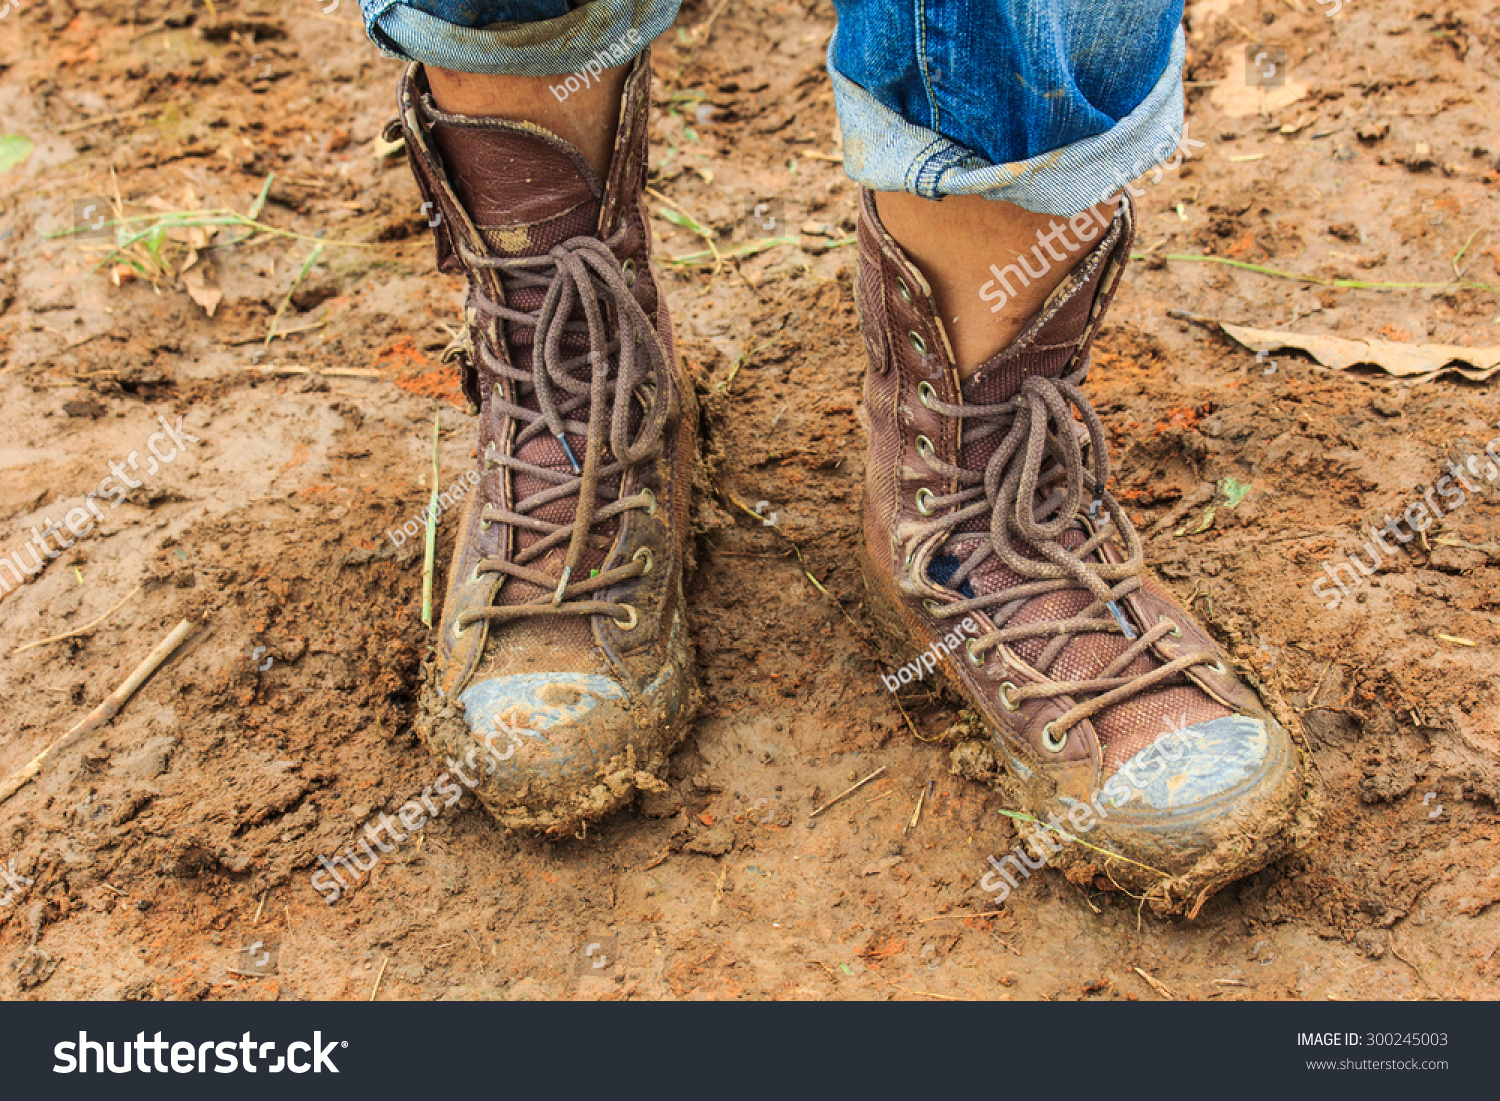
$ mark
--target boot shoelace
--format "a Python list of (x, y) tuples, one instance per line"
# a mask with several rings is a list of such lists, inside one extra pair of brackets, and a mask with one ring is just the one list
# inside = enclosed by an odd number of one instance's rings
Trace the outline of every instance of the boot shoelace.
[[(969, 661), (979, 667), (995, 649), (1038, 638), (1051, 638), (1032, 666), (1045, 673), (1077, 634), (1117, 632), (1133, 643), (1092, 678), (1017, 687), (1006, 681), (1000, 687), (1001, 706), (1014, 713), (1026, 700), (1088, 695), (1044, 727), (1042, 743), (1051, 753), (1063, 752), (1071, 728), (1083, 719), (1169, 680), (1195, 665), (1219, 665), (1211, 652), (1186, 653), (1141, 675), (1127, 676), (1122, 672), (1166, 635), (1181, 635), (1180, 628), (1165, 616), (1139, 637), (1118, 602), (1142, 586), (1143, 558), (1140, 536), (1107, 486), (1109, 474), (1107, 443), (1101, 421), (1079, 386), (1086, 370), (1060, 378), (1027, 377), (1014, 399), (999, 405), (954, 405), (939, 400), (929, 383), (919, 384), (919, 398), (930, 411), (979, 426), (962, 437), (967, 444), (1006, 432), (982, 473), (940, 460), (924, 437), (917, 442), (919, 452), (930, 469), (960, 485), (957, 493), (939, 496), (922, 487), (918, 492), (917, 510), (925, 516), (953, 508), (914, 534), (910, 548), (941, 532), (933, 550), (977, 536), (956, 529), (975, 518), (988, 518), (990, 532), (942, 585), (957, 591), (992, 554), (1024, 581), (1020, 585), (943, 605), (927, 600), (927, 611), (936, 618), (957, 620), (976, 610), (988, 614), (996, 629), (964, 644)], [(1083, 587), (1095, 600), (1071, 618), (1010, 626), (1010, 622), (1030, 598)], [(1076, 523), (1085, 500), (1093, 533), (1074, 551), (1062, 545), (1059, 538)], [(1119, 532), (1126, 560), (1118, 563), (1087, 560)], [(1032, 549), (1041, 559), (1018, 553), (1016, 543)], [(1082, 434), (1075, 425), (1074, 408), (1082, 418)]]
[[(545, 299), (535, 312), (523, 312), (480, 295), (477, 313), (483, 317), (489, 351), (502, 346), (502, 323), (535, 328), (531, 371), (517, 369), (504, 356), (491, 354), (490, 369), (512, 382), (519, 400), (523, 385), (532, 388), (537, 410), (508, 400), (497, 385), (493, 399), (498, 409), (521, 425), (509, 454), (499, 454), (492, 441), (486, 452), (487, 465), (525, 474), (553, 484), (507, 508), (484, 504), (481, 516), (483, 526), (498, 522), (541, 534), (541, 539), (509, 556), (481, 559), (473, 573), (500, 573), (551, 591), (550, 597), (528, 603), (482, 607), (461, 613), (454, 622), (456, 635), (478, 620), (502, 621), (544, 615), (607, 615), (623, 630), (631, 630), (639, 619), (633, 605), (592, 598), (596, 592), (649, 573), (654, 565), (650, 549), (642, 548), (626, 563), (585, 578), (572, 577), (587, 548), (608, 550), (608, 543), (589, 536), (594, 526), (633, 508), (655, 515), (656, 499), (650, 488), (601, 504), (599, 484), (659, 455), (671, 394), (668, 367), (655, 327), (630, 291), (621, 264), (604, 241), (577, 236), (539, 256), (502, 259), (480, 255), (460, 245), (464, 263), (501, 272), (510, 288), (545, 288)], [(557, 438), (572, 469), (572, 474), (518, 459), (524, 445), (545, 433)], [(548, 504), (577, 495), (573, 524), (555, 524), (530, 515)], [(568, 548), (560, 576), (553, 576), (529, 566), (567, 540)], [(561, 347), (565, 335), (587, 332), (589, 352), (568, 356)], [(587, 440), (581, 465), (566, 437), (569, 433)], [(642, 405), (643, 417), (633, 434), (629, 427), (632, 399)], [(610, 339), (605, 305), (612, 306), (618, 338)], [(587, 382), (572, 373), (586, 363), (592, 368)], [(587, 423), (568, 419), (587, 406)], [(581, 307), (582, 322), (573, 318)]]

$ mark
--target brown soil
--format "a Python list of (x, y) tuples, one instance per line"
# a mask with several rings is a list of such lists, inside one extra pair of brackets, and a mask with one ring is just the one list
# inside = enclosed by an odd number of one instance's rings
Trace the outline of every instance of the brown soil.
[[(1114, 436), (1117, 483), (1148, 539), (1149, 558), (1285, 713), (1299, 716), (1327, 809), (1311, 847), (1216, 895), (1193, 922), (1156, 919), (1129, 897), (1047, 871), (1022, 884), (996, 916), (978, 885), (987, 857), (1016, 843), (997, 792), (950, 769), (955, 700), (903, 693), (913, 730), (881, 684), (855, 565), (862, 435), (855, 412), (863, 360), (852, 294), (854, 190), (833, 157), (837, 133), (823, 59), (833, 12), (767, 0), (692, 4), (656, 52), (655, 188), (733, 245), (766, 235), (745, 214), (767, 197), (803, 243), (724, 263), (664, 269), (684, 354), (702, 395), (709, 456), (696, 506), (699, 568), (689, 590), (705, 704), (660, 793), (580, 838), (553, 844), (505, 834), (467, 800), (386, 857), (350, 897), (330, 907), (308, 884), (319, 854), (336, 854), (373, 814), (394, 812), (436, 778), (412, 731), (423, 629), (420, 542), (386, 539), (428, 500), (433, 409), (441, 410), (444, 487), (471, 463), (473, 430), (437, 357), (458, 317), (459, 284), (434, 273), (419, 196), (401, 160), (377, 156), (397, 69), (366, 45), (350, 5), (223, 0), (193, 21), (180, 6), (35, 0), (0, 22), (1, 129), (36, 141), (0, 199), (0, 553), (72, 508), (167, 417), (200, 438), (0, 606), (0, 774), (18, 768), (95, 706), (186, 615), (203, 625), (105, 730), (65, 750), (0, 810), (0, 864), (27, 878), (0, 909), (0, 995), (33, 998), (368, 998), (471, 998), (1158, 998), (1141, 971), (1181, 998), (1492, 998), (1500, 976), (1500, 699), (1496, 690), (1500, 548), (1496, 490), (1474, 495), (1332, 612), (1310, 591), (1325, 558), (1355, 549), (1359, 525), (1407, 509), (1452, 458), (1481, 453), (1500, 416), (1494, 386), (1447, 378), (1412, 386), (1369, 371), (1332, 372), (1288, 352), (1264, 362), (1188, 317), (1416, 342), (1498, 344), (1495, 293), (1451, 289), (1339, 290), (1163, 255), (1210, 254), (1333, 280), (1500, 283), (1500, 18), (1489, 1), (1349, 3), (1336, 21), (1305, 0), (1245, 2), (1190, 13), (1190, 134), (1207, 143), (1183, 169), (1143, 188), (1140, 253), (1102, 340), (1090, 386)], [(212, 242), (199, 261), (224, 296), (211, 321), (175, 277), (112, 280), (96, 241), (59, 238), (87, 197), (123, 198), (127, 215), (200, 206), (246, 209), (273, 171), (263, 222), (330, 243), (293, 295), (279, 327), (307, 330), (258, 349), (312, 246), (286, 238)], [(1268, 117), (1226, 118), (1208, 96), (1253, 35), (1284, 49), (1309, 94)], [(1233, 476), (1250, 495), (1197, 534), (1209, 487)], [(700, 252), (700, 238), (658, 216), (660, 255)], [(89, 634), (14, 653), (15, 646), (85, 626), (141, 588)], [(814, 820), (810, 811), (880, 767), (880, 777)], [(272, 361), (331, 373), (274, 378), (258, 368)], [(240, 952), (257, 940), (279, 949), (273, 965)], [(457, 515), (439, 528), (445, 561)]]

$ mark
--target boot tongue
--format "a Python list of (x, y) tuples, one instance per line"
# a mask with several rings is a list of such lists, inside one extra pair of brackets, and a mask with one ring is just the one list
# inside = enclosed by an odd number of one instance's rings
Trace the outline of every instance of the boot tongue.
[(541, 127), (523, 122), (448, 114), (436, 108), (429, 94), (422, 97), (422, 109), (434, 142), (444, 162), (457, 197), (498, 258), (546, 254), (552, 247), (574, 237), (596, 235), (603, 195), (603, 184), (577, 148)]

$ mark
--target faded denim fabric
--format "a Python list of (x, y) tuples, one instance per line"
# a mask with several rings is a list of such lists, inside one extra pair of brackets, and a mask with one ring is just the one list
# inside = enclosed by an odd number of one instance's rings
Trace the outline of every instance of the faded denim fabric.
[[(1173, 153), (1183, 135), (1183, 0), (834, 0), (840, 22), (827, 50), (849, 175), (865, 187), (929, 197), (974, 194), (1015, 203), (1039, 213), (1071, 216), (1110, 196)], [(595, 0), (573, 7), (567, 0), (361, 0), (369, 36), (388, 55), (465, 72), (547, 76), (579, 73), (593, 63), (621, 64), (671, 25), (681, 0)]]
[(360, 0), (368, 36), (388, 56), (467, 73), (544, 76), (582, 73), (592, 60), (604, 59), (605, 67), (630, 61), (674, 22), (681, 0), (596, 0), (571, 8), (567, 0)]

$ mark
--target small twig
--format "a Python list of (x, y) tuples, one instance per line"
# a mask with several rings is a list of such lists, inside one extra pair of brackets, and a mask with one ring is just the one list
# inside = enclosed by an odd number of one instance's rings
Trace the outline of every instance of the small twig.
[(141, 591), (142, 586), (138, 585), (135, 589), (102, 615), (88, 624), (67, 632), (20, 646), (11, 652), (11, 657), (27, 650), (47, 644), (85, 635), (101, 624), (122, 607)]
[(729, 870), (729, 864), (727, 860), (722, 869), (715, 888), (711, 903), (709, 918), (712, 919), (716, 917), (719, 904), (723, 894), (724, 886)]
[(76, 132), (97, 125), (129, 118), (148, 113), (158, 109), (163, 105), (152, 104), (129, 110), (91, 118), (59, 128), (56, 132), (61, 135)]
[(892, 699), (914, 737), (920, 741), (929, 744), (937, 744), (942, 742), (942, 736), (931, 739), (923, 737), (917, 730), (913, 722), (897, 696), (893, 692)]
[(1307, 700), (1309, 707), (1316, 704), (1316, 699), (1323, 685), (1325, 679), (1328, 673), (1334, 665), (1335, 661), (1329, 661), (1325, 666)]
[(886, 771), (887, 766), (883, 766), (833, 798), (811, 813), (810, 818), (814, 818)]
[(369, 999), (371, 1002), (375, 1001), (390, 957), (388, 954), (383, 961), (373, 989)]
[(886, 984), (909, 995), (919, 997), (924, 997), (942, 1000), (959, 1001), (963, 1001), (967, 999), (958, 997), (927, 992), (910, 990), (895, 983)]
[(350, 368), (312, 368), (296, 366), (266, 365), (255, 368), (260, 374), (282, 377), (316, 374), (328, 377), (379, 379), (387, 377), (381, 372), (373, 370)]
[(676, 265), (701, 266), (706, 259), (741, 258), (752, 256), (775, 247), (800, 244), (800, 238), (790, 237), (775, 237), (747, 243), (722, 252), (707, 251), (688, 254), (680, 257), (665, 257), (663, 263)]
[[(325, 316), (305, 326), (278, 329), (274, 336), (279, 339), (284, 339), (289, 337), (319, 330), (328, 325), (328, 320)], [(235, 347), (264, 342), (264, 337), (253, 336), (223, 341), (225, 347)]]
[(961, 913), (941, 915), (917, 920), (920, 925), (940, 920), (963, 918), (984, 918), (1004, 914), (1003, 910), (990, 911), (974, 913)]
[(266, 898), (268, 894), (268, 890), (262, 892), (256, 912), (252, 920), (252, 926), (257, 925), (259, 921), (264, 908)]
[(711, 280), (721, 273), (723, 265), (723, 258), (710, 230), (705, 228), (692, 214), (654, 188), (644, 187), (645, 191), (678, 213), (679, 218), (668, 218), (667, 220), (688, 229), (705, 241), (714, 259), (714, 265)]
[[(1372, 282), (1343, 279), (1329, 279), (1289, 272), (1219, 256), (1184, 254), (1166, 254), (1165, 259), (1169, 261), (1216, 263), (1273, 277), (1337, 289), (1439, 289), (1443, 288), (1500, 291), (1500, 285), (1451, 281), (1441, 282)], [(1137, 260), (1145, 259), (1145, 254), (1133, 253), (1130, 259)]]
[(701, 46), (706, 44), (712, 32), (714, 23), (727, 5), (728, 0), (720, 0), (716, 7), (702, 23), (691, 29), (690, 33), (693, 37), (695, 46)]
[(263, 342), (263, 347), (268, 346), (277, 335), (280, 321), (292, 299), (295, 292), (319, 258), (324, 247), (323, 243), (319, 242), (308, 256), (294, 281), (279, 305), (273, 318), (268, 332)]
[(1131, 968), (1157, 993), (1162, 997), (1168, 1000), (1176, 1001), (1176, 996), (1169, 988), (1139, 967)]
[(738, 371), (746, 364), (751, 357), (774, 344), (783, 337), (780, 335), (754, 348), (742, 353), (735, 361), (729, 374), (722, 383), (716, 385), (715, 390), (727, 391), (737, 375)]
[(929, 781), (929, 785), (921, 791), (912, 815), (903, 833), (908, 833), (916, 827), (920, 819), (921, 814), (926, 797), (934, 782)]
[(6, 801), (39, 773), (44, 762), (55, 752), (64, 748), (83, 736), (107, 725), (141, 686), (171, 655), (193, 629), (192, 620), (183, 619), (172, 631), (137, 667), (120, 687), (115, 690), (85, 718), (0, 784), (0, 805)]
[[(1073, 842), (1111, 859), (1117, 859), (1152, 872), (1164, 878), (1168, 878), (1168, 873), (1084, 841), (1063, 830), (1030, 815), (1001, 808), (997, 812), (1013, 819), (1029, 822), (1044, 829), (1050, 830), (1066, 840)], [(1108, 873), (1107, 864), (1104, 872)]]
[(1458, 251), (1453, 258), (1451, 262), (1457, 278), (1462, 279), (1465, 272), (1459, 268), (1459, 262), (1467, 251), (1475, 238), (1481, 231), (1476, 229), (1466, 242)]

